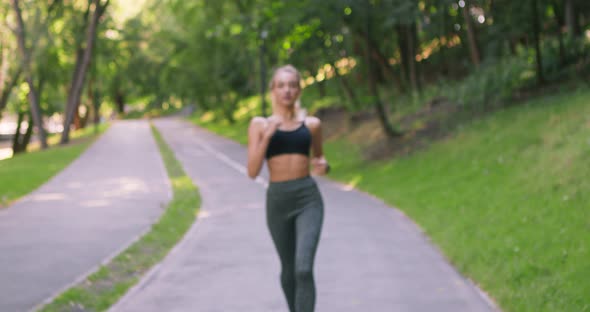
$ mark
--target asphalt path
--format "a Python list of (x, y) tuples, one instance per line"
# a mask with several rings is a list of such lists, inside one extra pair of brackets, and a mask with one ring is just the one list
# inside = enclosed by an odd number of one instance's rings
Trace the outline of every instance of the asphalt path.
[(162, 160), (147, 121), (117, 121), (74, 162), (39, 188), (10, 206), (0, 210), (0, 312), (20, 312), (30, 310), (39, 305), (50, 300), (56, 295), (89, 274), (105, 261), (109, 260), (150, 228), (164, 210), (171, 197), (171, 190)]
[[(264, 199), (267, 172), (254, 182), (245, 176), (246, 151), (243, 146), (175, 118), (167, 118), (155, 121), (157, 127), (199, 189), (202, 199), (202, 208), (198, 219), (183, 239), (160, 264), (155, 267), (113, 307), (111, 311), (201, 311), (205, 312), (258, 311), (288, 311), (279, 283), (280, 264), (265, 223)], [(478, 289), (456, 271), (422, 233), (417, 226), (402, 213), (371, 196), (323, 178), (317, 178), (325, 203), (325, 220), (314, 269), (317, 291), (316, 311), (453, 311), (491, 311), (495, 309)]]

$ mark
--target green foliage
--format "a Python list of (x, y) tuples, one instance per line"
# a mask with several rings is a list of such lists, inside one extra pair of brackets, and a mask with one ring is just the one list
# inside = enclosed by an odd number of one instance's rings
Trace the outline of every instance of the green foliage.
[(463, 80), (457, 83), (443, 84), (441, 91), (442, 95), (448, 98), (454, 103), (472, 109), (483, 109), (500, 104), (511, 98), (514, 92), (532, 82), (535, 74), (531, 64), (521, 57), (509, 58), (503, 59), (501, 61), (483, 65), (479, 68), (475, 70), (467, 77)]
[[(535, 71), (534, 67), (535, 57), (533, 49), (520, 48), (517, 56), (506, 57), (490, 60), (471, 72), (467, 77), (459, 81), (441, 83), (439, 87), (441, 95), (464, 107), (478, 110), (504, 104), (523, 88), (531, 88), (535, 82)], [(577, 79), (579, 71), (578, 62), (583, 61), (590, 48), (590, 40), (565, 36), (563, 50), (565, 54), (561, 57), (559, 49), (559, 43), (557, 39), (545, 41), (542, 47), (543, 63), (543, 70), (546, 77), (553, 81), (560, 79)]]
[[(331, 77), (336, 85), (347, 79), (351, 89), (358, 90), (358, 95), (340, 91), (339, 87), (328, 88), (328, 96), (340, 98), (336, 101), (352, 111), (360, 108), (368, 75), (368, 62), (374, 63), (376, 81), (382, 89), (393, 88), (399, 94), (413, 97), (441, 78), (448, 82), (468, 76), (468, 81), (476, 90), (483, 89), (484, 94), (473, 101), (483, 103), (496, 101), (487, 94), (499, 88), (508, 93), (513, 85), (502, 78), (505, 87), (494, 86), (484, 89), (487, 79), (476, 79), (477, 74), (489, 77), (494, 74), (489, 68), (498, 65), (500, 75), (518, 76), (517, 73), (506, 73), (504, 62), (510, 62), (517, 50), (533, 51), (532, 7), (528, 1), (467, 0), (467, 12), (453, 0), (391, 0), (369, 1), (313, 0), (293, 1), (263, 0), (235, 1), (215, 1), (147, 0), (137, 15), (125, 20), (116, 17), (124, 13), (112, 10), (128, 7), (120, 1), (111, 5), (101, 21), (82, 104), (93, 99), (110, 107), (120, 104), (147, 105), (149, 109), (162, 110), (166, 104), (177, 99), (183, 104), (194, 103), (206, 110), (211, 110), (231, 121), (240, 101), (260, 92), (263, 83), (267, 84), (271, 68), (290, 62), (301, 70), (306, 80), (334, 71), (328, 67), (344, 60), (355, 61), (353, 66), (338, 69), (345, 78)], [(33, 63), (34, 79), (41, 89), (41, 105), (46, 115), (62, 111), (71, 80), (79, 45), (85, 36), (87, 1), (23, 1), (23, 14), (29, 35), (27, 43), (34, 51)], [(537, 0), (541, 29), (544, 71), (551, 81), (576, 74), (567, 66), (576, 64), (588, 54), (588, 38), (567, 31), (564, 35), (564, 56), (557, 47), (557, 33), (565, 29), (565, 2), (544, 0)], [(2, 63), (8, 65), (8, 77), (15, 72), (20, 59), (13, 36), (1, 35)], [(475, 40), (481, 47), (486, 69), (476, 70), (469, 58), (469, 37), (466, 30), (469, 19), (475, 27)], [(580, 18), (590, 13), (590, 5), (581, 0), (572, 0), (579, 29), (588, 28), (587, 19)], [(9, 3), (3, 3), (0, 12), (3, 22), (0, 26), (1, 34), (10, 34), (12, 12)], [(20, 106), (19, 99), (13, 95), (11, 107)], [(525, 68), (521, 75), (528, 75), (531, 69)], [(404, 110), (402, 102), (394, 108)], [(367, 50), (371, 56), (369, 62), (365, 57)], [(412, 44), (415, 55), (409, 55)]]
[(564, 36), (562, 46), (564, 54), (560, 56), (559, 39), (546, 40), (544, 43), (543, 56), (543, 69), (548, 78), (553, 81), (566, 78), (574, 78), (578, 73), (577, 63), (584, 60), (590, 52), (590, 41), (585, 38), (578, 38), (571, 36)]

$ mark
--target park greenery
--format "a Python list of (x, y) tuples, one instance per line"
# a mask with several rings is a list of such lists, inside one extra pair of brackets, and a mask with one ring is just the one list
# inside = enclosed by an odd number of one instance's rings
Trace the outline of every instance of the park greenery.
[[(98, 123), (101, 115), (130, 110), (150, 112), (191, 107), (214, 112), (216, 117), (234, 123), (240, 100), (266, 92), (270, 70), (279, 64), (292, 63), (302, 71), (305, 85), (317, 94), (308, 104), (312, 106), (320, 99), (326, 105), (339, 106), (351, 112), (366, 110), (374, 111), (385, 134), (391, 139), (404, 135), (404, 128), (389, 117), (434, 98), (442, 98), (460, 106), (483, 110), (494, 107), (524, 90), (533, 90), (554, 82), (588, 75), (588, 31), (590, 3), (582, 0), (538, 0), (516, 1), (490, 0), (402, 0), (206, 1), (154, 0), (134, 1), (86, 0), (11, 0), (0, 3), (0, 113), (14, 113), (23, 125), (14, 137), (16, 152), (25, 151), (30, 138), (25, 125), (36, 133), (42, 147), (46, 147), (44, 116), (60, 116), (63, 126), (60, 143), (68, 143), (71, 129), (80, 129), (93, 122)], [(250, 114), (269, 115), (267, 99), (262, 97)]]
[[(189, 112), (194, 122), (244, 143), (250, 117), (271, 114), (267, 86), (273, 68), (290, 62), (302, 72), (303, 106), (308, 112), (321, 117), (326, 129), (326, 153), (335, 168), (331, 177), (371, 193), (400, 208), (416, 221), (460, 270), (483, 287), (507, 311), (590, 311), (588, 269), (590, 227), (588, 209), (590, 139), (590, 2), (583, 0), (235, 0), (221, 1), (141, 0), (12, 0), (0, 2), (0, 115), (16, 115), (18, 128), (12, 139), (15, 155), (29, 150), (35, 137), (39, 147), (56, 151), (51, 161), (59, 170), (82, 150), (54, 149), (45, 124), (49, 117), (60, 119), (64, 130), (58, 134), (60, 144), (69, 144), (73, 132), (117, 115), (122, 118), (154, 117), (171, 113)], [(24, 155), (0, 162), (0, 171), (11, 160), (10, 175), (16, 175), (16, 165), (38, 156)], [(8, 202), (24, 194), (21, 190), (9, 196)]]
[[(28, 194), (36, 189), (56, 174), (62, 170), (81, 154), (96, 138), (93, 127), (76, 131), (72, 133), (72, 144), (67, 146), (59, 146), (59, 136), (53, 135), (48, 137), (48, 145), (56, 147), (47, 150), (30, 153), (16, 157), (0, 161), (0, 209), (7, 206), (24, 195)], [(106, 130), (107, 125), (100, 125), (98, 131), (100, 134)], [(34, 144), (30, 146), (30, 150), (34, 151), (38, 151), (40, 146)]]

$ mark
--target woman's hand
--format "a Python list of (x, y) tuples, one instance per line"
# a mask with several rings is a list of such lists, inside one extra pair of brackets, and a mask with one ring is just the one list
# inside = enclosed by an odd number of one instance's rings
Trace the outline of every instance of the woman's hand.
[(326, 159), (323, 155), (322, 140), (321, 121), (317, 118), (312, 116), (306, 117), (306, 124), (310, 130), (312, 135), (312, 144), (311, 148), (313, 157), (311, 159), (311, 175), (324, 175), (328, 173), (330, 169)]
[(263, 135), (265, 139), (270, 139), (276, 131), (280, 125), (282, 121), (277, 117), (275, 116), (271, 116), (267, 118), (267, 123), (265, 128), (263, 132)]
[(312, 170), (311, 171), (313, 175), (324, 175), (328, 173), (329, 171), (329, 165), (326, 159), (322, 156), (320, 157), (315, 157), (311, 159)]
[(280, 124), (276, 117), (271, 117), (267, 119), (262, 117), (254, 117), (251, 121), (248, 130), (248, 159), (247, 164), (248, 176), (253, 179), (257, 177), (261, 169), (263, 163), (266, 150), (270, 139)]

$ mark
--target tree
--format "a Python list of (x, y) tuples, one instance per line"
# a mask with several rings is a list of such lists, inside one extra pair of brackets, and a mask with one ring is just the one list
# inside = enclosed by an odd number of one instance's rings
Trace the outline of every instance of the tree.
[(365, 61), (367, 68), (367, 81), (371, 99), (375, 108), (385, 134), (390, 138), (396, 137), (402, 134), (393, 127), (390, 122), (384, 105), (380, 98), (377, 86), (373, 61), (371, 57), (371, 46), (370, 37), (372, 33), (371, 24), (372, 9), (369, 0), (366, 3), (366, 34)]
[(11, 0), (12, 5), (14, 10), (17, 22), (17, 36), (19, 49), (22, 56), (24, 70), (28, 87), (29, 87), (29, 101), (32, 118), (38, 130), (38, 134), (42, 149), (47, 148), (46, 134), (43, 126), (41, 108), (40, 110), (39, 99), (35, 85), (33, 82), (32, 72), (30, 67), (31, 55), (30, 51), (26, 46), (26, 42), (25, 38), (26, 34), (25, 28), (18, 0)]
[(465, 22), (469, 45), (471, 59), (474, 65), (479, 66), (481, 62), (481, 55), (478, 43), (477, 42), (477, 38), (473, 21), (470, 12), (471, 5), (469, 0), (463, 0), (463, 5), (462, 12)]
[(537, 82), (540, 84), (545, 82), (545, 79), (543, 73), (542, 54), (540, 44), (540, 32), (538, 6), (537, 0), (530, 0), (531, 9), (531, 13), (533, 33), (536, 55), (537, 78)]
[(87, 12), (92, 11), (92, 15), (88, 25), (86, 36), (86, 42), (85, 47), (79, 47), (71, 84), (67, 99), (64, 122), (64, 129), (61, 138), (60, 143), (65, 144), (69, 142), (69, 138), (70, 126), (74, 118), (74, 114), (77, 112), (81, 95), (85, 80), (86, 73), (91, 60), (92, 52), (96, 39), (96, 34), (99, 21), (109, 4), (110, 0), (106, 0), (103, 4), (100, 0), (93, 0), (89, 4)]

